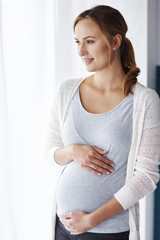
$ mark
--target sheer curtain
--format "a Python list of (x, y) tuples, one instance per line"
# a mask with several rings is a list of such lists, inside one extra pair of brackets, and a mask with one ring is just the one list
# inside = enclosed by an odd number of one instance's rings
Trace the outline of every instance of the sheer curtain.
[[(129, 27), (128, 37), (132, 40), (135, 50), (137, 63), (142, 70), (140, 81), (146, 85), (147, 80), (146, 71), (146, 50), (147, 46), (146, 33), (146, 1), (130, 0), (132, 1), (122, 0), (120, 1), (112, 0), (28, 0), (0, 0), (0, 113), (0, 240), (52, 240), (52, 201), (55, 184), (54, 173), (54, 169), (47, 165), (43, 157), (43, 147), (50, 111), (53, 103), (54, 93), (58, 82), (70, 78), (85, 76), (87, 73), (77, 54), (73, 38), (72, 26), (74, 19), (80, 12), (89, 7), (99, 4), (106, 4), (118, 8), (125, 17)], [(142, 234), (142, 240), (146, 239), (143, 227)]]
[(53, 2), (48, 0), (1, 0), (1, 8), (0, 21), (1, 25), (0, 32), (0, 240), (32, 240), (51, 239), (51, 217), (53, 179), (52, 170), (44, 161), (42, 155), (43, 136), (44, 136), (46, 121), (49, 110), (49, 105), (54, 94), (54, 39), (53, 35), (54, 23), (53, 19), (54, 15)]
[[(3, 54), (2, 35), (2, 19), (0, 18), (0, 231), (0, 239), (4, 239), (5, 234), (8, 230), (8, 236), (12, 237), (13, 231), (13, 219), (11, 215), (12, 210), (12, 206), (9, 202), (9, 198), (10, 200), (12, 196), (10, 185), (11, 181), (10, 176), (9, 157), (8, 152), (9, 141), (8, 132), (8, 126), (7, 122), (8, 120), (7, 115), (6, 94), (6, 88), (4, 76)], [(1, 17), (2, 12), (1, 3), (0, 1), (0, 15)], [(7, 222), (7, 227), (6, 225)], [(3, 228), (3, 233), (2, 231)]]

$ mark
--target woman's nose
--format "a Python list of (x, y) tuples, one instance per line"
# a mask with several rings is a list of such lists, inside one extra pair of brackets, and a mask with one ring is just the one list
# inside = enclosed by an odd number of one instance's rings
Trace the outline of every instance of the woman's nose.
[(83, 55), (87, 54), (87, 51), (84, 45), (85, 44), (81, 44), (80, 46), (79, 44), (79, 55), (81, 56), (85, 56)]

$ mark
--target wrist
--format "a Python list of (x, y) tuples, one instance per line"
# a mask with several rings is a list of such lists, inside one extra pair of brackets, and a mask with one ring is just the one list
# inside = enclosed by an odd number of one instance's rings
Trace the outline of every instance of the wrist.
[(74, 151), (75, 145), (71, 145), (67, 146), (65, 150), (66, 150), (66, 153), (67, 159), (71, 161), (72, 159), (73, 161), (74, 156), (73, 158), (74, 154)]
[(97, 226), (102, 223), (100, 215), (98, 215), (96, 211), (89, 214), (89, 221), (90, 225), (92, 228)]
[(107, 202), (99, 208), (90, 214), (91, 219), (91, 223), (93, 226), (94, 227), (100, 224), (106, 220), (119, 213), (123, 211), (124, 210), (120, 203), (117, 201), (115, 197), (112, 198)]

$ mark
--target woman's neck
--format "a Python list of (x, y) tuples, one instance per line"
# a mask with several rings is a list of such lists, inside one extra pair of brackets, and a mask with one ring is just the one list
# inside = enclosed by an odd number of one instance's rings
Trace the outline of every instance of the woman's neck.
[(93, 86), (98, 89), (103, 91), (110, 91), (118, 89), (121, 89), (123, 85), (123, 81), (125, 74), (122, 68), (117, 66), (115, 68), (111, 66), (112, 67), (108, 67), (108, 68), (101, 71), (97, 71), (93, 76), (92, 81)]
[(122, 90), (123, 84), (123, 80), (125, 76), (125, 74), (122, 67), (120, 59), (120, 57), (114, 57), (116, 58), (112, 59), (111, 65), (107, 67), (104, 69), (97, 71), (92, 75), (88, 77), (84, 83), (87, 86), (89, 86), (102, 93), (115, 91), (119, 91)]

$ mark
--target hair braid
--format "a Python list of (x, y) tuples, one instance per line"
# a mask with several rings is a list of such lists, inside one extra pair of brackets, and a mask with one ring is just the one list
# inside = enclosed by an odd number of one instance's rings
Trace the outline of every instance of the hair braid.
[(132, 86), (137, 82), (137, 77), (140, 71), (140, 70), (136, 65), (134, 52), (132, 44), (128, 38), (124, 37), (122, 41), (122, 43), (120, 49), (120, 53), (122, 66), (125, 73), (125, 75), (123, 87), (123, 91), (125, 96), (126, 96), (131, 92), (132, 94), (131, 88), (132, 90)]

